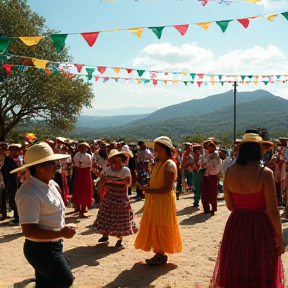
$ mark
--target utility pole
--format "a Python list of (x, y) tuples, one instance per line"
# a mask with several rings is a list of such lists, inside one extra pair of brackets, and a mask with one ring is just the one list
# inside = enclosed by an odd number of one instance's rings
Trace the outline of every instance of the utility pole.
[(234, 82), (234, 142), (232, 143), (235, 143), (236, 139), (236, 95), (237, 91), (236, 86), (237, 88), (237, 84), (238, 83)]

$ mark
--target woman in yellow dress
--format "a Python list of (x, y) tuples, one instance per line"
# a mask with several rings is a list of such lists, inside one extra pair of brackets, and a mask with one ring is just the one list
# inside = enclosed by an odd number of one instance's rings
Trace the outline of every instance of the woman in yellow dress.
[(145, 197), (144, 212), (140, 224), (140, 229), (136, 238), (134, 245), (136, 249), (141, 249), (148, 252), (152, 250), (156, 254), (150, 259), (146, 259), (146, 263), (150, 266), (157, 266), (166, 263), (168, 259), (166, 253), (172, 254), (177, 253), (182, 251), (182, 244), (180, 236), (178, 223), (176, 215), (176, 206), (175, 195), (173, 190), (177, 175), (177, 168), (175, 162), (171, 159), (173, 147), (171, 140), (165, 136), (161, 136), (154, 140), (155, 158), (158, 160), (152, 170), (150, 182), (149, 186), (141, 186), (140, 189), (145, 192)]

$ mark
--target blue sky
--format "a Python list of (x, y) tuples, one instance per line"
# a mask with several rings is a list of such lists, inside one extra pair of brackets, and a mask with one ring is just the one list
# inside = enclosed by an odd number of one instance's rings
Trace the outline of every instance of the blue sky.
[[(173, 28), (164, 28), (162, 37), (159, 41), (151, 30), (144, 29), (140, 40), (132, 33), (125, 31), (106, 33), (101, 33), (93, 47), (89, 47), (81, 35), (68, 35), (66, 43), (73, 58), (73, 63), (84, 64), (91, 66), (124, 67), (128, 68), (173, 71), (185, 71), (202, 73), (237, 74), (288, 74), (288, 40), (286, 36), (288, 28), (288, 22), (281, 14), (272, 21), (262, 18), (252, 20), (248, 28), (243, 28), (241, 24), (236, 21), (230, 23), (224, 34), (216, 23), (212, 23), (208, 31), (196, 25), (190, 25), (184, 37)], [(196, 23), (201, 22), (245, 18), (251, 16), (288, 12), (288, 1), (266, 2), (261, 5), (257, 5), (241, 2), (234, 2), (229, 5), (221, 4), (211, 0), (204, 8), (197, 0), (141, 0), (137, 1), (129, 0), (116, 0), (112, 2), (105, 2), (98, 0), (52, 0), (46, 1), (28, 0), (31, 9), (45, 18), (48, 27), (64, 33), (94, 32), (109, 29), (160, 26)], [(115, 83), (110, 80), (106, 83), (93, 82), (95, 97), (92, 102), (93, 108), (83, 110), (84, 115), (97, 115), (97, 109), (113, 109), (127, 107), (154, 107), (158, 108), (231, 90), (232, 84), (199, 87), (192, 85), (185, 86), (181, 84), (176, 85), (160, 83), (155, 87), (151, 84)], [(288, 97), (288, 86), (272, 84), (266, 86), (260, 84), (256, 87), (252, 85), (242, 85), (238, 87), (238, 91), (249, 91), (257, 89), (266, 89), (278, 96)], [(106, 70), (106, 76), (117, 76), (111, 68)], [(127, 77), (124, 71), (119, 76)], [(129, 77), (138, 77), (133, 72)]]

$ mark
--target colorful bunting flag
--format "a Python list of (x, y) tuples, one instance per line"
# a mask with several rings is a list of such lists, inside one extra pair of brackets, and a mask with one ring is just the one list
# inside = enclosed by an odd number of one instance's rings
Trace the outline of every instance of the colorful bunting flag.
[(101, 32), (91, 32), (89, 33), (81, 33), (82, 36), (86, 41), (90, 47), (92, 47), (96, 41), (100, 33)]
[(142, 27), (138, 28), (133, 28), (127, 29), (128, 31), (134, 33), (136, 35), (137, 35), (138, 38), (141, 39), (141, 36), (144, 28)]
[(238, 22), (241, 23), (244, 28), (247, 28), (248, 27), (250, 22), (249, 19), (245, 18), (243, 19), (237, 19)]
[(65, 42), (68, 35), (69, 34), (51, 34), (50, 36), (52, 40), (57, 52), (59, 53), (63, 50), (65, 46)]
[(152, 30), (158, 39), (160, 39), (162, 35), (162, 32), (165, 27), (166, 26), (163, 26), (159, 27), (147, 27)]
[(223, 33), (225, 32), (229, 24), (229, 22), (233, 21), (231, 20), (227, 20), (223, 21), (216, 21), (217, 24), (221, 29)]
[(103, 66), (97, 66), (98, 71), (102, 74), (105, 72), (107, 67)]
[(137, 72), (140, 78), (146, 71), (144, 70), (137, 70)]
[(205, 31), (208, 31), (209, 26), (210, 28), (211, 22), (204, 22), (202, 23), (196, 23), (196, 25), (198, 25), (202, 27)]
[(20, 39), (25, 45), (30, 46), (37, 45), (39, 41), (43, 38), (42, 36), (38, 36), (36, 37), (19, 37)]
[(182, 36), (184, 36), (186, 33), (188, 29), (189, 25), (187, 24), (185, 25), (174, 25), (173, 27), (178, 31), (179, 31)]
[(75, 64), (73, 65), (77, 68), (77, 72), (80, 73), (84, 65), (82, 64)]
[(0, 53), (2, 52), (6, 52), (9, 45), (13, 40), (12, 38), (2, 37), (1, 35), (0, 40)]

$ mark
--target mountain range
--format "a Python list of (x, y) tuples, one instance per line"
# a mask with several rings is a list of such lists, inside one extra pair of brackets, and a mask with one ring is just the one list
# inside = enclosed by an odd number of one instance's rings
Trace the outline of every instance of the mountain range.
[[(94, 126), (86, 124), (84, 120), (81, 123), (82, 128), (77, 124), (73, 134), (83, 138), (96, 138), (100, 137), (123, 138), (131, 140), (144, 139), (152, 139), (160, 135), (167, 135), (172, 138), (177, 139), (185, 137), (195, 133), (200, 133), (212, 135), (223, 133), (229, 129), (233, 130), (234, 108), (233, 103), (234, 99), (232, 90), (228, 92), (207, 97), (203, 99), (192, 100), (160, 109), (148, 115), (123, 116), (116, 116), (100, 120), (100, 119), (92, 121), (92, 116), (81, 116), (88, 121), (86, 123), (94, 123)], [(254, 128), (265, 127), (271, 129), (282, 129), (287, 128), (288, 100), (276, 96), (265, 90), (257, 90), (252, 92), (237, 92), (236, 100), (237, 106), (237, 130), (243, 130), (254, 127)], [(105, 120), (109, 124), (103, 129)], [(102, 127), (97, 126), (97, 120)]]

